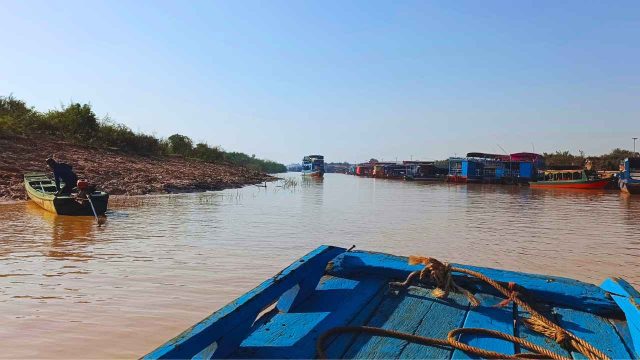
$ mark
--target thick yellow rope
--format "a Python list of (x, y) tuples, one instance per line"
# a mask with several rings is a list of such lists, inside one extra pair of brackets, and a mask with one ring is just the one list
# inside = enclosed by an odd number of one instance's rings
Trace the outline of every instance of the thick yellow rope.
[[(408, 262), (413, 265), (420, 264), (424, 265), (423, 269), (410, 273), (404, 282), (390, 283), (392, 287), (408, 287), (417, 277), (421, 283), (435, 282), (436, 287), (431, 291), (435, 298), (446, 298), (451, 291), (462, 293), (469, 299), (471, 306), (477, 307), (480, 303), (472, 293), (456, 284), (451, 274), (453, 272), (463, 273), (479, 279), (490, 285), (504, 295), (506, 299), (498, 305), (503, 306), (513, 302), (529, 313), (532, 317), (523, 320), (528, 327), (554, 340), (567, 349), (578, 351), (591, 360), (610, 360), (607, 356), (587, 342), (554, 323), (535, 310), (520, 298), (514, 283), (510, 283), (508, 289), (499, 283), (481, 273), (466, 269), (453, 267), (432, 258), (411, 256)], [(316, 344), (316, 348), (319, 358), (326, 358), (324, 344), (329, 337), (343, 333), (366, 333), (380, 336), (391, 337), (425, 345), (442, 346), (456, 349), (485, 358), (498, 359), (543, 358), (562, 360), (570, 359), (515, 336), (493, 330), (477, 328), (458, 328), (450, 331), (446, 340), (426, 337), (379, 328), (363, 326), (339, 327), (331, 329), (320, 336)], [(518, 344), (534, 352), (514, 355), (500, 353), (486, 350), (468, 345), (457, 340), (457, 335), (465, 333), (484, 334)]]

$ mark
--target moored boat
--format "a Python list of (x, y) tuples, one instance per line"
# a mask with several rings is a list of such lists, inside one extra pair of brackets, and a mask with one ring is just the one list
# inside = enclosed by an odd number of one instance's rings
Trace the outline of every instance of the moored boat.
[(408, 181), (421, 181), (426, 182), (439, 181), (443, 181), (446, 179), (447, 171), (446, 169), (441, 169), (436, 167), (433, 162), (411, 161), (405, 161), (404, 163), (406, 167), (406, 174), (404, 179)]
[[(24, 175), (24, 181), (25, 189), (30, 199), (41, 207), (50, 212), (61, 215), (93, 216), (94, 214), (91, 205), (87, 199), (78, 197), (71, 195), (56, 195), (57, 188), (53, 180), (43, 173), (28, 173)], [(104, 192), (94, 191), (86, 195), (89, 196), (97, 214), (98, 215), (104, 214), (107, 209), (109, 195)]]
[(633, 158), (629, 158), (625, 159), (621, 165), (621, 170), (618, 183), (621, 191), (632, 194), (640, 194), (640, 158), (637, 157)]
[(323, 177), (325, 172), (324, 163), (324, 156), (320, 155), (308, 155), (303, 158), (302, 165), (302, 175), (305, 176), (319, 177)]
[(536, 181), (530, 183), (530, 187), (535, 188), (561, 188), (584, 189), (604, 189), (611, 181), (611, 179), (604, 179), (598, 176), (594, 171), (586, 170), (548, 170), (544, 172), (542, 177)]
[(203, 358), (430, 358), (445, 359), (526, 356), (530, 358), (551, 357), (565, 359), (587, 357), (594, 359), (638, 358), (640, 351), (640, 294), (625, 281), (617, 278), (607, 279), (600, 287), (566, 278), (444, 263), (431, 258), (417, 257), (406, 258), (385, 254), (321, 246), (250, 291), (145, 356), (146, 359)]

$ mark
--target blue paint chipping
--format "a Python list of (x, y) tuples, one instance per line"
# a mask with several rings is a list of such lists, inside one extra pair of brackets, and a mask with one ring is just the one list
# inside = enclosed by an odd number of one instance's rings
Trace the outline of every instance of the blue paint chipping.
[[(447, 299), (434, 298), (429, 285), (411, 286), (405, 289), (390, 289), (389, 282), (404, 278), (421, 266), (409, 266), (406, 258), (385, 254), (358, 251), (348, 252), (341, 248), (321, 246), (277, 274), (144, 357), (150, 359), (197, 358), (312, 358), (316, 356), (315, 344), (320, 335), (334, 327), (363, 325), (384, 328), (432, 338), (446, 338), (449, 331), (459, 327), (492, 329), (516, 335), (565, 356), (583, 358), (581, 354), (569, 353), (550, 340), (523, 326), (522, 319), (528, 316), (511, 303), (505, 307), (494, 306), (502, 300), (488, 285), (466, 276), (455, 276), (456, 282), (475, 293), (482, 305), (470, 308), (468, 298), (452, 292)], [(608, 279), (599, 287), (571, 279), (460, 265), (453, 265), (477, 271), (499, 281), (517, 283), (529, 302), (552, 320), (591, 343), (612, 358), (637, 358), (640, 342), (640, 294), (626, 282), (616, 278)], [(461, 351), (447, 348), (421, 345), (393, 338), (347, 333), (327, 340), (326, 349), (329, 358), (342, 358), (465, 359), (474, 357)], [(472, 334), (462, 334), (459, 340), (473, 346), (508, 354), (526, 352), (508, 341)]]

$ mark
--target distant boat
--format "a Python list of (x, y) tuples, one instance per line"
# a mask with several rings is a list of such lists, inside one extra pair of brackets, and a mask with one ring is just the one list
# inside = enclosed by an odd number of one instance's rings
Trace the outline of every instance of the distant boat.
[(324, 156), (320, 155), (308, 155), (303, 158), (302, 163), (302, 175), (305, 176), (319, 177), (323, 177), (325, 172), (324, 163)]
[(634, 158), (626, 158), (621, 166), (621, 171), (619, 179), (619, 186), (621, 191), (632, 194), (640, 194), (640, 160), (639, 156)]
[[(85, 199), (79, 199), (70, 195), (55, 195), (57, 190), (55, 182), (49, 178), (46, 174), (40, 173), (28, 173), (24, 175), (24, 183), (26, 191), (30, 199), (44, 209), (55, 214), (62, 215), (92, 216), (94, 215), (89, 202)], [(106, 213), (109, 194), (103, 192), (95, 191), (89, 194), (97, 215)]]
[(548, 170), (544, 172), (543, 177), (537, 181), (529, 183), (531, 188), (562, 188), (585, 189), (604, 189), (611, 181), (611, 179), (604, 179), (598, 176), (594, 171), (588, 170)]

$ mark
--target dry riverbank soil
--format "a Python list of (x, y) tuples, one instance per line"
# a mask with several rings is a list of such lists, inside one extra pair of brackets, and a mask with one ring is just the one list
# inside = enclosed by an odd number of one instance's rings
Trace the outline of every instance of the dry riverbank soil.
[(0, 200), (19, 200), (27, 198), (23, 184), (23, 174), (27, 172), (42, 172), (51, 173), (45, 163), (45, 159), (52, 156), (60, 161), (70, 164), (78, 176), (98, 185), (98, 188), (114, 195), (136, 195), (156, 193), (191, 192), (232, 188), (273, 180), (275, 178), (254, 170), (227, 164), (216, 164), (174, 156), (150, 157), (128, 154), (120, 151), (83, 146), (57, 140), (47, 137), (28, 138), (18, 137), (0, 137)]

